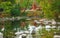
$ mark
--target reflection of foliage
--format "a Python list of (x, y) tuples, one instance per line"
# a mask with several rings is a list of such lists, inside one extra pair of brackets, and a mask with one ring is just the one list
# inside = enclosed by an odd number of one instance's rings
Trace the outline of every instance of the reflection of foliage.
[(53, 14), (51, 10), (51, 3), (48, 2), (48, 0), (44, 0), (46, 1), (42, 1), (41, 0), (40, 5), (42, 8), (42, 9), (44, 12), (45, 17), (49, 18), (53, 18), (53, 15), (51, 14)]
[(40, 2), (40, 6), (41, 6), (45, 16), (46, 17), (50, 19), (52, 18), (56, 19), (54, 18), (58, 19), (59, 14), (60, 15), (59, 11), (60, 13), (60, 7), (59, 9), (60, 5), (59, 2), (60, 4), (60, 0), (41, 0)]
[(11, 9), (11, 16), (20, 16), (20, 8), (19, 4), (17, 5), (15, 5), (15, 7)]
[(53, 35), (55, 31), (54, 30), (50, 30), (49, 33), (45, 28), (41, 28), (43, 29), (40, 29), (39, 33), (41, 37), (42, 38), (53, 38)]
[(32, 0), (21, 0), (20, 6), (23, 8), (30, 8), (32, 3)]
[(14, 33), (13, 26), (12, 26), (10, 21), (6, 21), (5, 26), (4, 34), (4, 38), (8, 38), (6, 37), (11, 38), (12, 38), (13, 35), (14, 37)]
[(25, 22), (25, 26), (23, 29), (26, 30), (28, 29), (28, 23), (26, 23), (27, 19), (26, 21), (26, 18), (24, 18), (20, 20), (20, 24), (21, 22)]
[(10, 14), (13, 16), (19, 16), (20, 14), (20, 9), (19, 5), (14, 4), (16, 5), (14, 5), (10, 2), (3, 2), (0, 4), (0, 8), (3, 8), (4, 9), (4, 13), (11, 15)]
[[(15, 16), (16, 17), (16, 16), (20, 16), (21, 15), (21, 16), (26, 16), (26, 12), (25, 11), (23, 13), (20, 12), (20, 6), (21, 6), (21, 8), (25, 8), (25, 9), (28, 9), (31, 8), (31, 6), (33, 2), (32, 0), (24, 0), (23, 1), (21, 0), (21, 2), (20, 5), (19, 4), (13, 4), (14, 2), (13, 1), (15, 1), (15, 0), (8, 0), (6, 2), (2, 2), (0, 3), (0, 8), (3, 8), (4, 9), (4, 14), (6, 13), (6, 14), (9, 14), (10, 15), (11, 14), (11, 16)], [(58, 17), (60, 15), (60, 0), (51, 0), (49, 1), (49, 0), (36, 0), (37, 4), (39, 4), (42, 7), (42, 10), (44, 12), (44, 17), (51, 19), (51, 18), (55, 18), (57, 20), (60, 21), (60, 19), (58, 19)], [(23, 19), (19, 21), (13, 21), (13, 23), (12, 22), (6, 22), (6, 25), (5, 25), (5, 32), (4, 32), (5, 33), (5, 36), (10, 35), (13, 36), (15, 34), (13, 33), (14, 31), (12, 29), (16, 28), (14, 26), (16, 25), (17, 28), (19, 26), (19, 23), (20, 21), (25, 21), (25, 19)], [(44, 33), (46, 35), (46, 38), (52, 38), (53, 35), (53, 33), (50, 34), (50, 33), (48, 33), (45, 29), (42, 30), (42, 33)], [(28, 16), (35, 16), (37, 15), (43, 17), (43, 15), (39, 13), (38, 13), (38, 11), (33, 14), (33, 13), (29, 13)], [(26, 28), (29, 26), (26, 26)], [(9, 38), (12, 38), (9, 36)], [(52, 33), (53, 31), (51, 31)], [(11, 34), (10, 32), (12, 32)], [(17, 1), (18, 1), (18, 0)], [(20, 14), (21, 13), (21, 14)], [(14, 28), (13, 27), (14, 27)], [(58, 32), (58, 31), (57, 31)], [(52, 34), (52, 35), (51, 35)], [(51, 36), (51, 37), (50, 37)]]
[(27, 16), (27, 14), (28, 13), (25, 12), (21, 13), (21, 16)]
[(2, 2), (0, 5), (1, 8), (3, 8), (5, 13), (10, 13), (11, 8), (13, 8), (11, 2)]
[(43, 17), (43, 13), (42, 15), (41, 11), (37, 11), (33, 12), (29, 12), (28, 11), (27, 16), (29, 16), (36, 17), (34, 16), (39, 17)]
[[(3, 13), (5, 15), (5, 14), (9, 14), (11, 16), (10, 14), (12, 14), (13, 13), (14, 15), (12, 15), (12, 16), (19, 16), (20, 15), (20, 9), (18, 5), (13, 5), (11, 2), (3, 2), (0, 4), (0, 8), (3, 8), (5, 10), (3, 11), (4, 13)], [(4, 31), (4, 38), (7, 38), (8, 37), (8, 38), (12, 38), (12, 36), (14, 36), (14, 32), (16, 32), (13, 30), (14, 29), (14, 25), (13, 24), (11, 24), (11, 21), (7, 21), (7, 22), (5, 22), (5, 31)], [(17, 22), (15, 24), (18, 25)], [(13, 10), (11, 11), (11, 10)], [(13, 11), (13, 12), (12, 11)], [(8, 16), (8, 15), (7, 16)]]
[[(60, 1), (60, 0), (55, 0), (52, 5), (52, 10), (54, 11), (54, 15), (56, 16), (54, 16), (57, 22), (58, 21), (60, 21), (58, 17), (60, 14), (60, 3), (59, 5)], [(58, 19), (59, 20), (57, 20), (57, 19)]]
[(18, 29), (20, 26), (20, 21), (18, 20), (13, 20), (15, 21), (11, 21), (11, 24), (13, 29), (16, 28), (16, 30), (13, 31), (17, 31), (17, 27)]

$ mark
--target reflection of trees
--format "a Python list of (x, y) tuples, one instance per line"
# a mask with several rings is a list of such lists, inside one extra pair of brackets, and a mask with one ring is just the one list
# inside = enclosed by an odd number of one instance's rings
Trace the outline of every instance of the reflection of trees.
[(45, 14), (40, 13), (42, 12), (40, 11), (35, 11), (33, 12), (29, 12), (28, 11), (27, 16), (31, 17), (29, 16), (34, 17), (40, 17)]
[[(31, 16), (31, 17), (34, 17), (37, 16), (38, 17), (39, 16), (39, 17), (45, 17), (49, 19), (52, 19), (52, 18), (55, 19), (57, 22), (60, 22), (59, 14), (60, 15), (60, 0), (36, 0), (37, 3), (38, 4), (38, 6), (40, 5), (42, 7), (42, 10), (44, 13), (41, 13), (40, 9), (39, 11), (29, 12), (27, 13), (25, 12), (26, 9), (30, 9), (33, 2), (33, 0), (16, 0), (16, 1), (15, 0), (5, 0), (5, 2), (3, 2), (4, 0), (0, 0), (0, 2), (1, 4), (0, 4), (1, 6), (0, 7), (4, 9), (4, 13), (1, 14), (0, 17), (12, 17), (12, 16), (15, 16), (16, 17), (16, 16), (20, 16), (21, 15), (21, 16), (26, 16), (26, 15), (30, 17)], [(16, 25), (17, 28), (17, 25), (19, 26), (19, 21), (13, 21), (13, 22), (10, 22), (8, 21), (8, 22), (7, 21), (5, 26), (6, 29), (5, 30), (7, 29), (7, 32), (5, 31), (6, 32), (6, 37), (8, 34), (11, 34), (9, 32), (14, 32), (12, 30), (14, 26), (12, 27), (12, 25)], [(25, 8), (25, 9), (23, 9), (25, 11), (22, 13), (20, 12), (21, 9), (20, 9), (20, 6), (21, 8)], [(15, 3), (16, 1), (18, 2), (18, 5)], [(8, 34), (7, 34), (8, 31)], [(19, 2), (20, 1), (20, 3)], [(9, 24), (9, 23), (11, 23)], [(6, 2), (7, 1), (7, 2)], [(9, 2), (8, 2), (9, 1)], [(4, 24), (4, 23), (3, 24)], [(7, 23), (8, 23), (8, 24)], [(58, 25), (58, 24), (57, 24)], [(8, 29), (9, 28), (9, 29)]]

